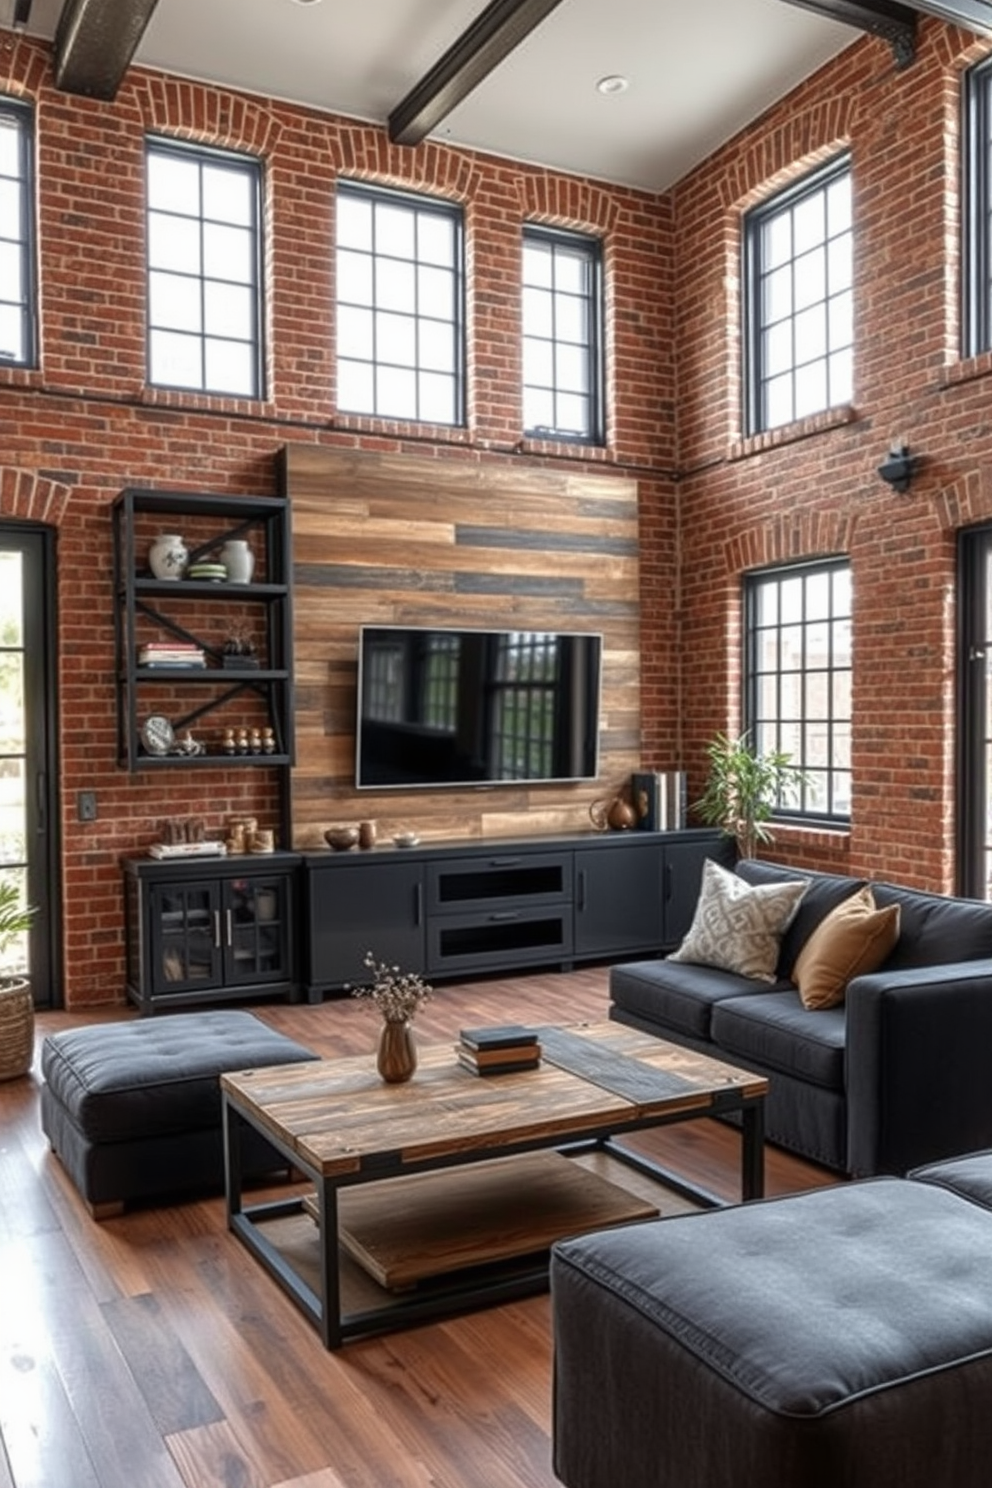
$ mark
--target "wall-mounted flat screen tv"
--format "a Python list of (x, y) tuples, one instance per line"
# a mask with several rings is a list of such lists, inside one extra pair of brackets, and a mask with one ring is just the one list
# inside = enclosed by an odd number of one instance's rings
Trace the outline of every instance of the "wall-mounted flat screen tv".
[(360, 630), (356, 748), (356, 786), (377, 789), (578, 781), (597, 777), (602, 636), (595, 633), (365, 626)]

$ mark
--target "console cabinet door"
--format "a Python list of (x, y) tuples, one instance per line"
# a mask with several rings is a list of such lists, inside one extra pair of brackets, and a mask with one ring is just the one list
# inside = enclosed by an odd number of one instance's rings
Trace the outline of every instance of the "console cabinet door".
[(729, 868), (735, 862), (735, 850), (732, 838), (709, 836), (701, 840), (684, 840), (666, 844), (664, 851), (664, 928), (663, 945), (667, 950), (678, 946), (690, 927), (698, 899), (704, 861), (710, 858)]
[(423, 868), (419, 862), (369, 861), (317, 864), (308, 869), (308, 918), (310, 929), (310, 955), (309, 996), (314, 997), (324, 990), (366, 984), (371, 979), (363, 958), (370, 950), (377, 960), (399, 965), (404, 971), (425, 972), (425, 943), (423, 917)]
[(291, 981), (294, 973), (292, 928), (293, 918), (292, 877), (284, 874), (253, 875), (224, 880), (222, 938), (224, 947), (226, 983), (247, 985)]
[(220, 885), (215, 881), (178, 880), (151, 885), (148, 898), (148, 935), (151, 959), (150, 992), (154, 997), (172, 997), (211, 989), (223, 983), (223, 963), (221, 901)]
[(663, 849), (657, 842), (641, 843), (630, 836), (617, 845), (585, 848), (575, 853), (575, 954), (582, 957), (657, 951), (663, 943)]

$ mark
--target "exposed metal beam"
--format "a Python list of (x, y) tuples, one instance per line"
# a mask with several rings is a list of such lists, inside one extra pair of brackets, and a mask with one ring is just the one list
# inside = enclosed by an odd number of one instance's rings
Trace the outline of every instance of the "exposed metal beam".
[(784, 0), (789, 3), (873, 34), (889, 42), (892, 48), (897, 66), (902, 69), (914, 60), (917, 18), (915, 9), (896, 0)]
[(113, 101), (156, 6), (158, 0), (65, 0), (56, 31), (54, 47), (54, 75), (56, 85), (60, 90)]
[(485, 9), (391, 112), (388, 121), (390, 139), (396, 143), (415, 145), (425, 138), (449, 112), (478, 85), (562, 0), (492, 0)]

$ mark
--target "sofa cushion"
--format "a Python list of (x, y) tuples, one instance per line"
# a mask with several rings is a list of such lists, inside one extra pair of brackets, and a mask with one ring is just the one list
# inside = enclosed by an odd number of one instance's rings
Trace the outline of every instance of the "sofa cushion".
[(707, 1041), (711, 1035), (711, 1014), (714, 1005), (722, 999), (766, 992), (768, 984), (709, 967), (656, 959), (618, 965), (612, 968), (610, 974), (610, 995), (612, 1003), (624, 1012), (641, 1019), (661, 1024), (659, 1034), (671, 1031)]
[(916, 1181), (930, 1183), (947, 1189), (987, 1209), (992, 1209), (992, 1149), (986, 1149), (961, 1156), (936, 1162), (910, 1171), (906, 1176)]
[(754, 1063), (772, 1072), (777, 1070), (800, 1080), (836, 1090), (844, 1089), (845, 1011), (842, 1006), (813, 1013), (803, 1007), (798, 995), (793, 989), (722, 1001), (714, 1006), (711, 1024), (711, 1037), (728, 1059), (746, 1066)]
[(871, 972), (881, 966), (894, 946), (899, 934), (900, 906), (896, 903), (877, 910), (870, 887), (866, 885), (831, 910), (814, 930), (796, 960), (793, 976), (804, 1006), (810, 1010), (835, 1006), (844, 1000), (847, 984), (854, 977)]
[(885, 970), (899, 970), (992, 957), (992, 905), (984, 902), (941, 896), (885, 883), (874, 883), (872, 887), (876, 903), (881, 908), (895, 903), (900, 905), (900, 937), (885, 965)]
[(799, 954), (812, 932), (828, 912), (857, 890), (865, 886), (866, 881), (841, 875), (821, 874), (805, 874), (800, 870), (755, 859), (746, 859), (738, 862), (735, 871), (745, 882), (755, 885), (792, 881), (805, 877), (809, 885), (795, 915), (783, 935), (777, 971), (781, 980), (792, 980), (794, 967)]
[(779, 883), (753, 886), (710, 859), (704, 862), (699, 899), (691, 926), (680, 947), (667, 958), (671, 961), (706, 965), (770, 983), (775, 981), (781, 938), (809, 884), (806, 878)]

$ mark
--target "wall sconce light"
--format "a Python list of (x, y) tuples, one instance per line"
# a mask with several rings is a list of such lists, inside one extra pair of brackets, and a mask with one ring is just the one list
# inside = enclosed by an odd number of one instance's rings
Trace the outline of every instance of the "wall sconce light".
[(921, 457), (911, 455), (908, 444), (901, 442), (891, 444), (886, 460), (878, 467), (877, 473), (894, 491), (905, 493), (909, 489), (913, 476), (922, 464)]

